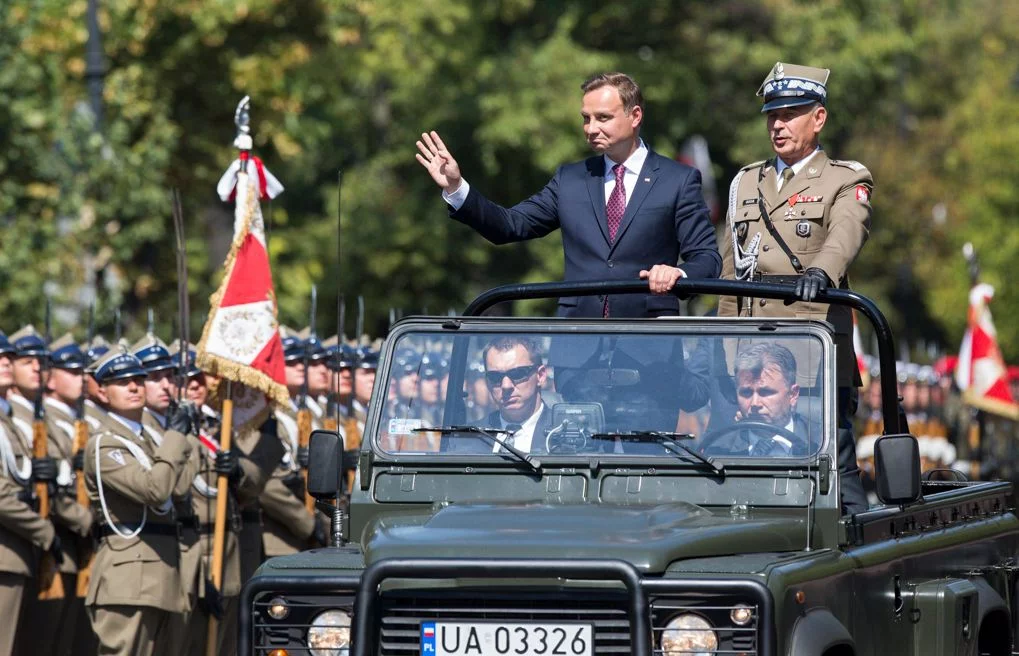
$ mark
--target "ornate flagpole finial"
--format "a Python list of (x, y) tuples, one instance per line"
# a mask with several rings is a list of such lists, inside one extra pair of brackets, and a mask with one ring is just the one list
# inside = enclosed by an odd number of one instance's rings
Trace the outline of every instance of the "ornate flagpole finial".
[(236, 107), (234, 120), (238, 131), (233, 144), (237, 148), (242, 151), (250, 151), (253, 146), (250, 127), (250, 96), (245, 95)]

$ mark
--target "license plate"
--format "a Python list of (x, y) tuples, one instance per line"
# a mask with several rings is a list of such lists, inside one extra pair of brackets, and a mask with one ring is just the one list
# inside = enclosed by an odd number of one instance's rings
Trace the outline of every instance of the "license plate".
[(588, 624), (572, 624), (461, 622), (421, 622), (421, 656), (593, 656), (593, 626)]

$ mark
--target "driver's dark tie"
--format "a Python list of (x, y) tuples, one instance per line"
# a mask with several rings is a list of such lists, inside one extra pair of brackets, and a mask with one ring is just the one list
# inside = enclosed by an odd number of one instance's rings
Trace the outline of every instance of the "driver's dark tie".
[(509, 433), (503, 441), (503, 444), (511, 447), (515, 446), (515, 441), (516, 433), (521, 430), (522, 426), (521, 424), (507, 424), (505, 428)]

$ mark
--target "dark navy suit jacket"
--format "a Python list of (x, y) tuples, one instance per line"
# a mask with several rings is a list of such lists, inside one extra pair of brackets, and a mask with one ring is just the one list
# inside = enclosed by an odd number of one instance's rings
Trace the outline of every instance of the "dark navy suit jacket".
[[(450, 217), (473, 228), (492, 243), (500, 244), (542, 237), (556, 229), (562, 229), (566, 281), (619, 280), (638, 280), (640, 271), (656, 264), (676, 266), (680, 255), (683, 260), (682, 268), (690, 278), (716, 278), (720, 273), (721, 261), (708, 211), (702, 195), (700, 173), (695, 169), (649, 151), (614, 241), (610, 242), (607, 225), (604, 176), (605, 161), (602, 155), (560, 167), (550, 182), (538, 193), (511, 208), (505, 208), (487, 199), (472, 186), (460, 210), (450, 210)], [(678, 300), (670, 295), (658, 296), (649, 294), (609, 296), (610, 317), (660, 316), (678, 313)], [(601, 317), (603, 301), (600, 297), (565, 297), (559, 299), (559, 315), (567, 317)]]

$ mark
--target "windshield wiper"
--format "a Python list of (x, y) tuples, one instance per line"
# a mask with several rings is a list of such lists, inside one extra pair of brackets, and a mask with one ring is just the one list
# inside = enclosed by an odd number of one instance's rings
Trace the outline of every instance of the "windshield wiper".
[(521, 451), (499, 440), (496, 435), (508, 435), (512, 432), (506, 430), (469, 425), (450, 425), (452, 426), (425, 427), (412, 429), (413, 433), (434, 432), (442, 434), (463, 433), (475, 435), (484, 439), (494, 446), (498, 445), (508, 453), (537, 472), (542, 473), (540, 461)]
[(678, 440), (694, 439), (693, 435), (685, 433), (643, 430), (645, 431), (628, 431), (595, 433), (590, 438), (597, 440), (606, 440), (619, 439), (623, 441), (659, 444), (672, 453), (679, 456), (688, 456), (705, 465), (721, 476), (725, 476), (724, 466), (715, 462), (713, 458), (707, 457), (702, 454), (679, 442)]

